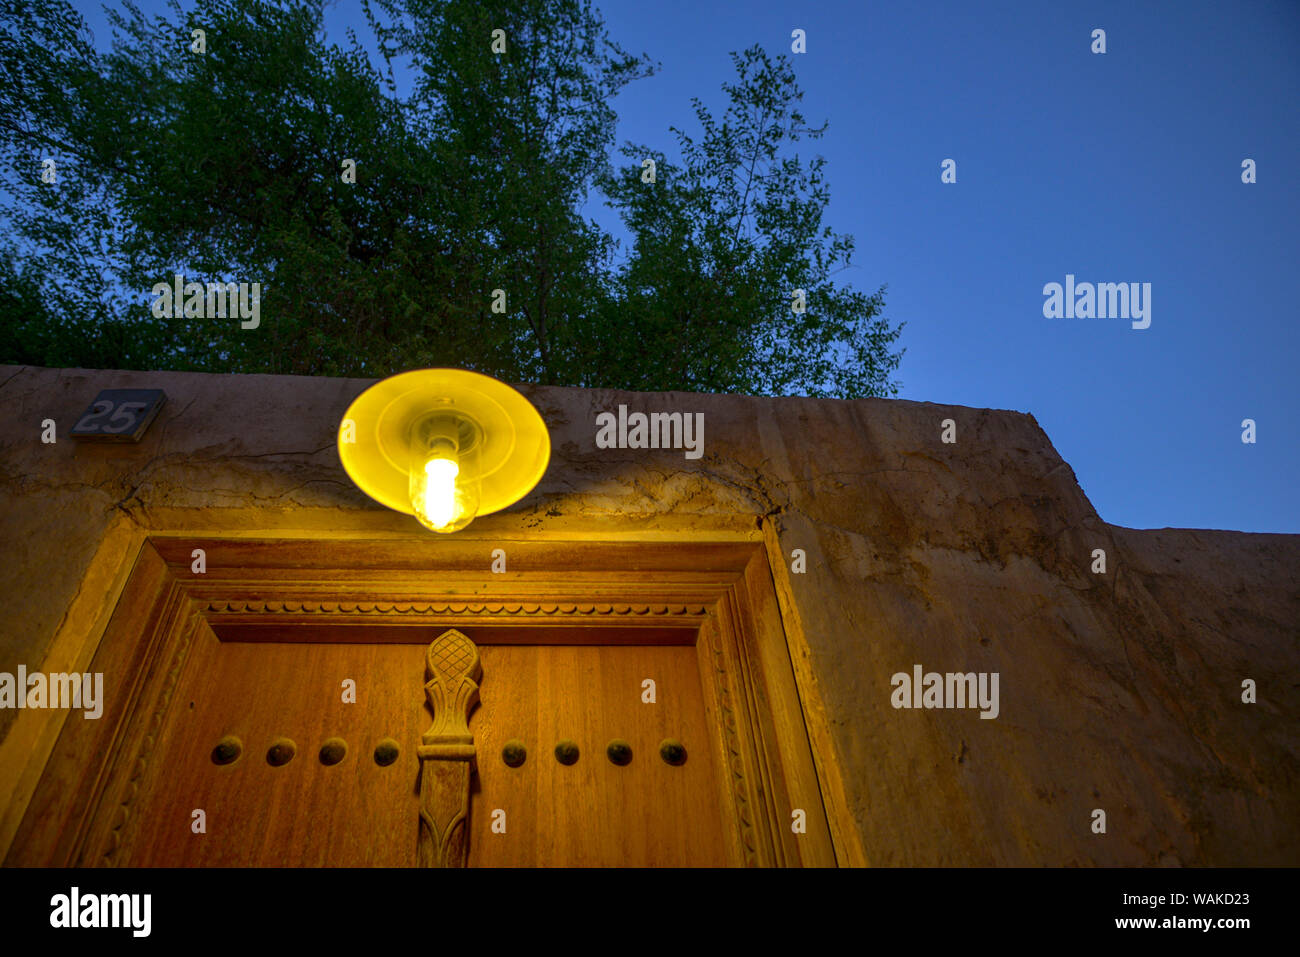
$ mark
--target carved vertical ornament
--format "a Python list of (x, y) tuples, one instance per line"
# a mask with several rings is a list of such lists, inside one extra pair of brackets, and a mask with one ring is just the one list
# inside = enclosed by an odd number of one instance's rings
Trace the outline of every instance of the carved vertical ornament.
[(449, 629), (431, 643), (426, 654), (427, 681), (425, 691), (434, 720), (432, 726), (423, 734), (418, 753), (420, 761), (420, 805), (419, 862), (421, 867), (465, 867), (467, 863), (471, 776), (474, 772), (476, 749), (468, 725), (469, 715), (478, 702), (482, 671), (479, 653), (471, 640), (457, 630)]

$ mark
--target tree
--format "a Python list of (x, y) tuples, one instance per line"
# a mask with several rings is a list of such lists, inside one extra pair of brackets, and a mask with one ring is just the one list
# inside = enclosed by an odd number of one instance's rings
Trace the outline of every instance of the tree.
[[(419, 82), (407, 101), (387, 90), (356, 37), (347, 50), (321, 41), (321, 0), (277, 5), (259, 0), (200, 0), (192, 14), (147, 20), (133, 3), (111, 13), (116, 40), (112, 53), (99, 55), (83, 34), (81, 18), (62, 0), (41, 0), (34, 11), (10, 2), (4, 9), (0, 51), (8, 91), (0, 96), (0, 123), (18, 200), (5, 210), (34, 257), (53, 269), (44, 294), (61, 311), (143, 331), (163, 349), (150, 360), (159, 366), (210, 370), (375, 375), (420, 365), (463, 365), (514, 380), (561, 381), (564, 356), (550, 356), (565, 314), (591, 298), (593, 264), (605, 240), (577, 218), (577, 203), (613, 139), (613, 114), (605, 100), (646, 66), (610, 46), (585, 0), (530, 0), (485, 6), (461, 0), (381, 0), (392, 22), (371, 18), (388, 55), (409, 55)], [(195, 281), (260, 282), (267, 322), (253, 335), (220, 318), (159, 321), (149, 313), (147, 290), (178, 272)], [(52, 149), (64, 171), (54, 190), (33, 174)], [(507, 54), (490, 52), (490, 29), (507, 29)], [(510, 309), (503, 317), (489, 309), (494, 288), (504, 289)], [(357, 162), (356, 184), (341, 181), (343, 160)], [(204, 29), (205, 51), (191, 49), (193, 28)]]
[(113, 132), (98, 115), (107, 100), (96, 69), (96, 53), (80, 28), (81, 18), (58, 4), (27, 4), (6, 0), (0, 7), (0, 149), (6, 169), (5, 222), (0, 289), (4, 327), (0, 360), (91, 367), (149, 367), (156, 346), (167, 334), (148, 322), (134, 326), (111, 303), (123, 290), (113, 287), (111, 262), (120, 268), (125, 260), (122, 247), (126, 230), (113, 212), (114, 173), (92, 155)]
[[(573, 321), (593, 311), (599, 301), (601, 261), (607, 258), (611, 241), (593, 223), (584, 222), (578, 213), (613, 144), (616, 116), (609, 102), (625, 84), (650, 74), (653, 66), (610, 41), (586, 0), (520, 0), (485, 4), (478, 0), (372, 0), (388, 16), (391, 27), (372, 17), (387, 62), (402, 56), (411, 58), (416, 78), (410, 106), (425, 140), (434, 144), (439, 174), (433, 186), (442, 195), (448, 233), (458, 240), (458, 277), (472, 277), (471, 318), (499, 346), (492, 367), (512, 370), (518, 379), (571, 384), (581, 372), (575, 365)], [(509, 309), (499, 316), (484, 309), (487, 289), (505, 290)]]
[[(700, 100), (692, 100), (703, 133), (696, 139), (674, 126), (682, 158), (679, 165), (654, 148), (628, 144), (621, 152), (635, 162), (601, 181), (633, 237), (631, 253), (615, 280), (622, 335), (603, 338), (587, 366), (627, 369), (624, 387), (854, 397), (897, 393), (889, 378), (903, 355), (888, 351), (902, 331), (880, 317), (884, 288), (870, 296), (834, 285), (831, 277), (851, 264), (853, 237), (836, 234), (821, 222), (829, 196), (822, 157), (815, 157), (805, 170), (798, 156), (781, 155), (785, 143), (823, 136), (827, 125), (810, 130), (797, 106), (802, 97), (787, 57), (772, 61), (758, 45), (732, 55), (739, 81), (723, 86), (730, 103), (720, 124)], [(635, 352), (644, 341), (661, 343), (665, 362), (636, 365)], [(656, 183), (642, 182), (642, 162), (647, 156), (656, 162)], [(794, 290), (804, 290), (805, 311), (794, 312)]]
[[(857, 395), (886, 389), (893, 332), (875, 319), (881, 299), (834, 289), (830, 268), (846, 256), (852, 242), (816, 230), (826, 198), (818, 160), (807, 174), (773, 152), (803, 122), (787, 108), (799, 94), (789, 73), (768, 65), (728, 91), (745, 98), (758, 127), (707, 131), (699, 147), (679, 133), (685, 156), (680, 169), (663, 160), (657, 188), (610, 171), (617, 91), (654, 67), (615, 44), (586, 0), (365, 0), (366, 17), (381, 53), (377, 65), (355, 35), (342, 47), (323, 38), (322, 0), (200, 0), (188, 16), (173, 2), (170, 16), (147, 19), (130, 0), (111, 14), (114, 48), (98, 53), (66, 0), (0, 0), (0, 152), (12, 186), (2, 211), (8, 227), (0, 247), (0, 308), (13, 325), (0, 339), (0, 361), (66, 365), (373, 376), (429, 365), (455, 365), (512, 380), (593, 386)], [(150, 289), (180, 272), (190, 281), (260, 283), (262, 324), (253, 332), (226, 317), (155, 317)], [(596, 186), (604, 185), (635, 237), (629, 262), (615, 266), (615, 240), (580, 213)], [(793, 283), (808, 289), (808, 314), (781, 314)], [(40, 175), (48, 158), (59, 170), (54, 183)], [(355, 161), (355, 183), (344, 180), (344, 160)], [(399, 95), (398, 69), (414, 82)]]

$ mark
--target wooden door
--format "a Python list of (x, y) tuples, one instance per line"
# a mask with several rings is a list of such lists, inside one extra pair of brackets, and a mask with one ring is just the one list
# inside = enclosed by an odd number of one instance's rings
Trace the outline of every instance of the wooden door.
[[(143, 542), (87, 670), (106, 674), (103, 720), (64, 720), (30, 760), (37, 779), (3, 859), (10, 866), (218, 865), (325, 866), (421, 866), (429, 832), (428, 781), (462, 772), (440, 764), (474, 746), (477, 772), (463, 781), (469, 825), (459, 860), (471, 865), (666, 865), (823, 866), (862, 862), (797, 620), (788, 634), (768, 554), (781, 554), (772, 542), (514, 542), (509, 575), (484, 574), (482, 541), (252, 540), (159, 535)], [(432, 642), (451, 628), (475, 641), (479, 703), (464, 729), (435, 730), (424, 687)], [(685, 763), (665, 764), (658, 747), (668, 737), (682, 743)], [(508, 766), (501, 751), (516, 738), (528, 753), (522, 766)], [(559, 764), (554, 747), (566, 738), (578, 747), (577, 764)], [(632, 760), (616, 765), (605, 753), (612, 739), (625, 740)], [(191, 569), (195, 548), (207, 554), (204, 575)], [(655, 702), (642, 701), (647, 679), (654, 682)]]
[[(206, 625), (197, 631), (151, 761), (140, 775), (130, 813), (117, 830), (119, 864), (143, 866), (417, 866), (420, 837), (420, 742), (433, 719), (425, 697), (426, 645), (390, 643), (269, 642), (220, 641)], [(727, 864), (715, 753), (718, 745), (707, 715), (694, 645), (574, 644), (480, 645), (479, 704), (468, 720), (477, 754), (470, 786), (467, 842), (469, 866), (714, 866)], [(562, 764), (555, 752), (561, 741), (576, 744), (577, 761)], [(664, 741), (678, 742), (670, 764), (660, 753)], [(597, 640), (575, 629), (574, 642)]]

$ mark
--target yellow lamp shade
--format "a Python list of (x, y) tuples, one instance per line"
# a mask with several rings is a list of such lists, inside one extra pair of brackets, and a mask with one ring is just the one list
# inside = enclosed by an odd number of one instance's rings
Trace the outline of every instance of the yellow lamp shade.
[(549, 432), (539, 413), (525, 397), (510, 386), (482, 374), (456, 369), (425, 369), (398, 374), (374, 384), (352, 402), (339, 425), (338, 442), (340, 461), (352, 481), (372, 499), (394, 510), (415, 516), (426, 528), (444, 532), (459, 530), (475, 517), (504, 509), (529, 494), (546, 471), (550, 454)]

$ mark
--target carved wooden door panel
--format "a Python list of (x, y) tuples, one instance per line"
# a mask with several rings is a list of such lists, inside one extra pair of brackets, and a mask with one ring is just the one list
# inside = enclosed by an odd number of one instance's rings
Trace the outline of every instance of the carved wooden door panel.
[[(430, 710), (438, 691), (426, 644), (219, 641), (206, 625), (197, 630), (149, 761), (140, 766), (115, 825), (113, 858), (121, 866), (417, 866), (440, 862), (438, 833), (463, 847), (469, 866), (696, 866), (727, 864), (715, 755), (695, 648), (687, 645), (474, 645), (480, 670), (474, 680), (463, 657), (442, 657), (446, 695)], [(478, 687), (478, 703), (469, 712), (467, 746), (453, 713), (474, 704), (465, 676)], [(467, 814), (460, 836), (450, 833), (468, 789)]]
[[(721, 866), (726, 864), (712, 746), (701, 695), (696, 650), (690, 646), (499, 646), (483, 647), (484, 676), (480, 712), (472, 723), (479, 755), (478, 791), (474, 796), (470, 861), (481, 866)], [(520, 767), (508, 767), (502, 752), (511, 741), (521, 741), (527, 754)], [(565, 765), (557, 758), (556, 747), (564, 741), (577, 746), (576, 762)], [(659, 752), (666, 739), (684, 750), (670, 765)], [(493, 832), (491, 822), (504, 814), (505, 833)]]

